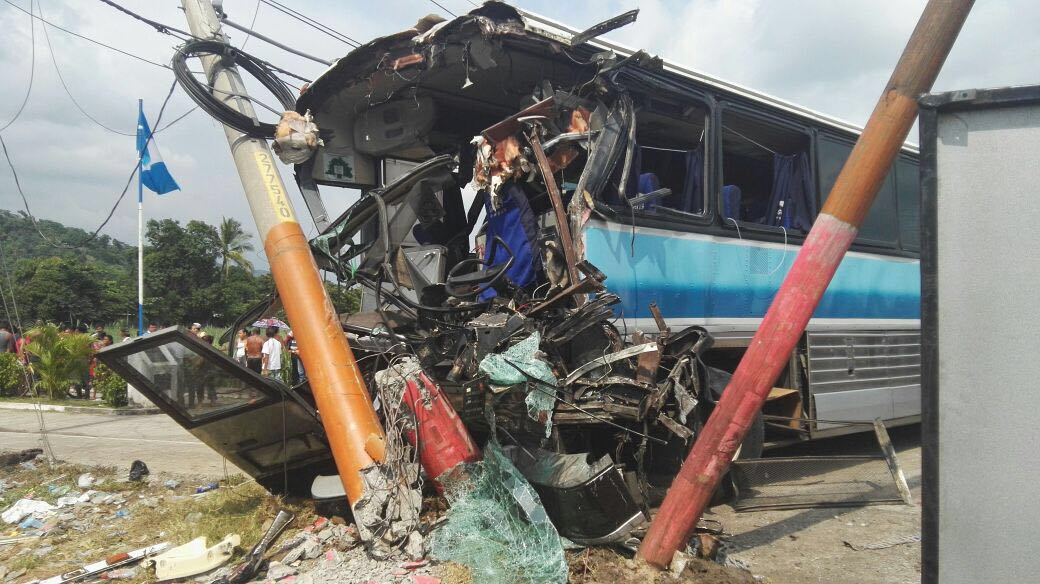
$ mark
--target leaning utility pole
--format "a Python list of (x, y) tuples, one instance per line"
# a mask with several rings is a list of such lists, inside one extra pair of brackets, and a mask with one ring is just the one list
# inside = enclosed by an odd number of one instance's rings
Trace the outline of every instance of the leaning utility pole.
[[(253, 138), (225, 125), (224, 130), (270, 265), (277, 289), (299, 345), (300, 353), (332, 452), (346, 492), (353, 507), (365, 494), (359, 470), (384, 459), (385, 437), (358, 367), (294, 211), (266, 140)], [(233, 108), (255, 119), (255, 112), (248, 99), (246, 89), (236, 68), (224, 64), (219, 56), (202, 57), (203, 67), (215, 90)], [(202, 39), (226, 42), (219, 20), (209, 0), (181, 0), (192, 35)]]
[(638, 556), (658, 567), (667, 567), (676, 551), (684, 547), (744, 437), (749, 426), (789, 358), (840, 263), (854, 239), (917, 115), (917, 99), (931, 88), (973, 4), (973, 0), (930, 0), (873, 112), (782, 285), (724, 393), (667, 494), (639, 550)]

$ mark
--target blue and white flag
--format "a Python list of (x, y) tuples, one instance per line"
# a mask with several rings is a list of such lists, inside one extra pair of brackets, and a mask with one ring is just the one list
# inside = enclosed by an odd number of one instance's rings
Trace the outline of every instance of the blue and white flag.
[(141, 160), (140, 180), (144, 186), (160, 195), (168, 193), (174, 190), (179, 190), (179, 186), (168, 171), (155, 145), (154, 139), (150, 140), (151, 131), (143, 112), (140, 111), (137, 129), (137, 147)]

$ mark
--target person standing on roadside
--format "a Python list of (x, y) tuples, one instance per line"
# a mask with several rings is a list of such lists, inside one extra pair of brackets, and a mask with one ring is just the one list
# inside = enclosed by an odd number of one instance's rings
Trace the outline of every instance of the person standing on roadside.
[(0, 353), (15, 353), (17, 348), (14, 335), (11, 331), (11, 326), (6, 322), (4, 323), (0, 323)]
[(263, 357), (262, 350), (264, 346), (264, 341), (259, 334), (259, 329), (254, 328), (249, 336), (245, 339), (245, 350), (246, 366), (258, 374), (262, 374), (262, 369)]
[(285, 348), (290, 352), (291, 370), (291, 376), (292, 384), (296, 385), (306, 380), (305, 372), (299, 354), (298, 344), (292, 332), (290, 330), (285, 337)]
[(243, 366), (247, 366), (246, 357), (246, 342), (249, 336), (246, 329), (240, 329), (237, 334), (235, 341), (235, 347), (234, 358), (236, 362)]
[(269, 377), (273, 377), (277, 379), (280, 375), (282, 366), (282, 353), (283, 347), (282, 342), (278, 336), (279, 328), (276, 326), (271, 326), (266, 330), (267, 339), (264, 343), (262, 348), (263, 362), (263, 375)]

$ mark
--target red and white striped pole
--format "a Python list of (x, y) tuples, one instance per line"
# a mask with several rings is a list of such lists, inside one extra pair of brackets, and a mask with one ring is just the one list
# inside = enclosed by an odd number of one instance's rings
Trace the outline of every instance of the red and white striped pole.
[(792, 267), (719, 402), (669, 490), (639, 550), (638, 556), (657, 567), (667, 567), (676, 551), (685, 546), (703, 512), (770, 389), (782, 371), (840, 263), (854, 239), (876, 195), (915, 120), (919, 96), (929, 91), (971, 8), (974, 0), (930, 0), (924, 11), (876, 107), (832, 189)]

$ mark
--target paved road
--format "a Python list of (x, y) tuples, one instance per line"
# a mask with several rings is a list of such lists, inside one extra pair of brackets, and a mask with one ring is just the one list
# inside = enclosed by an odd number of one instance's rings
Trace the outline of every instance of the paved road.
[[(152, 471), (185, 474), (223, 475), (223, 458), (195, 438), (166, 415), (111, 416), (54, 412), (43, 412), (43, 420), (55, 457), (65, 461), (89, 465), (101, 465), (127, 468), (134, 459), (144, 460)], [(9, 451), (43, 446), (39, 429), (39, 422), (36, 411), (0, 410), (0, 449)], [(229, 463), (229, 470), (236, 470)]]

